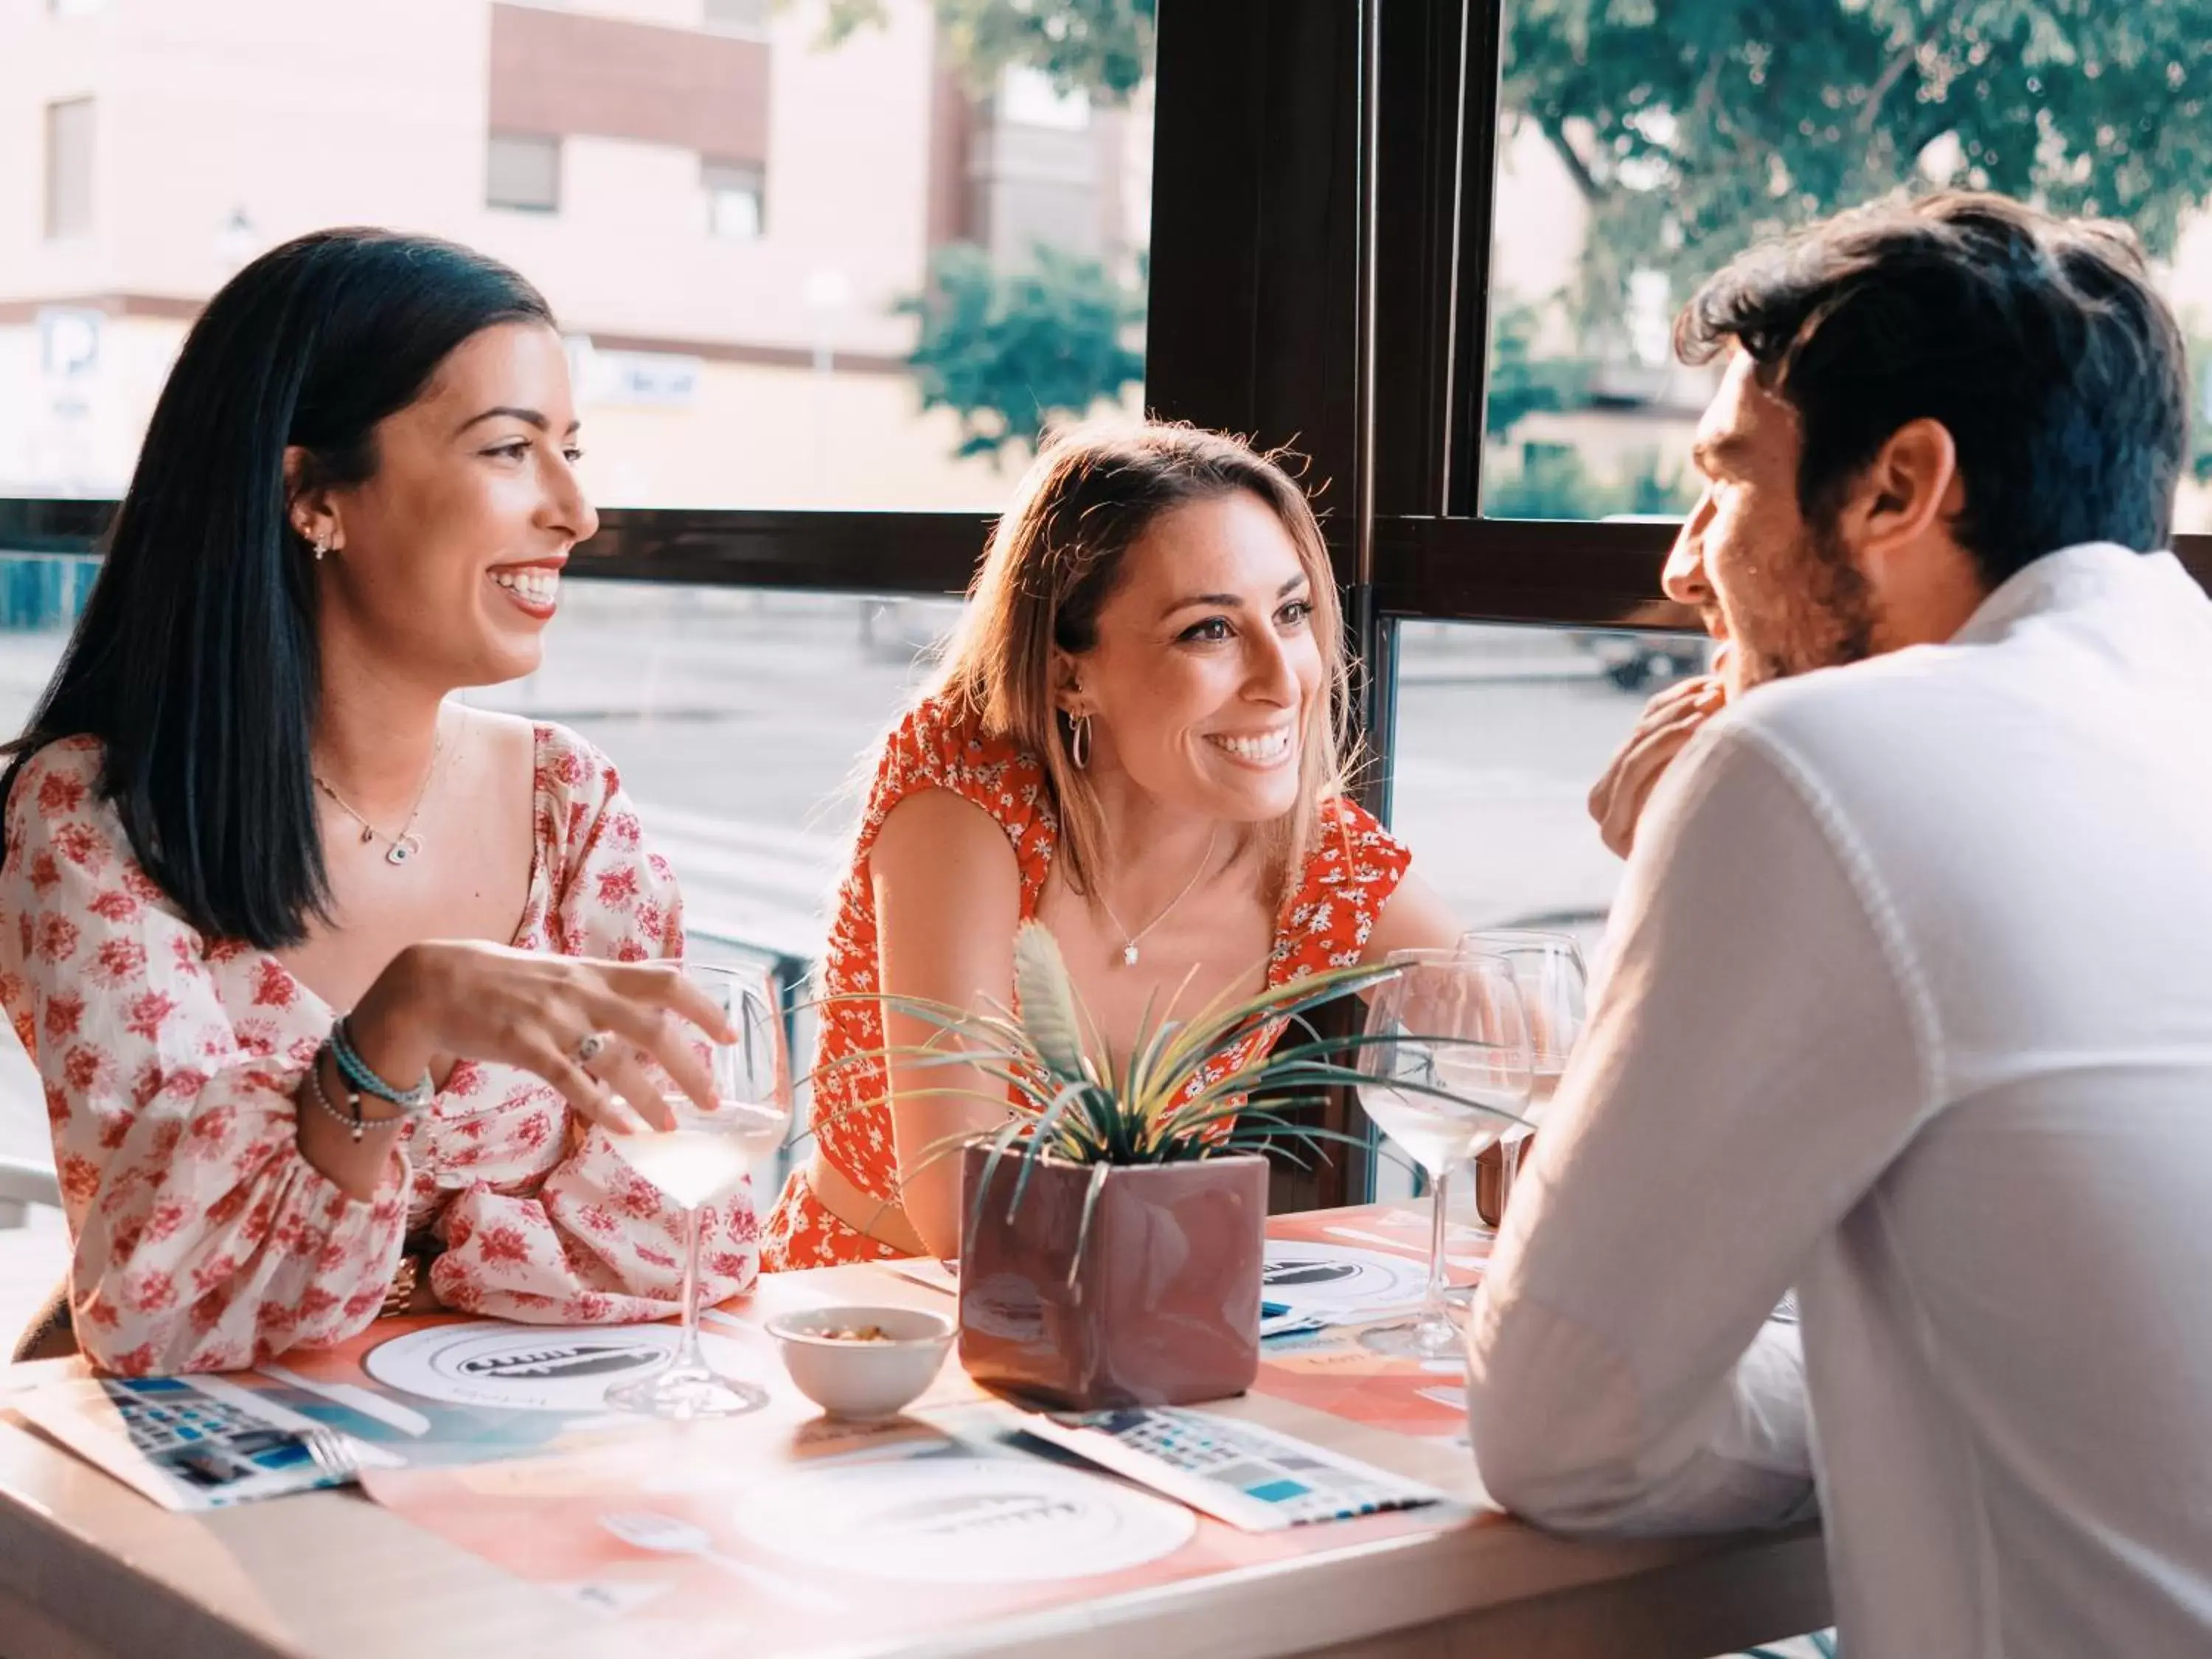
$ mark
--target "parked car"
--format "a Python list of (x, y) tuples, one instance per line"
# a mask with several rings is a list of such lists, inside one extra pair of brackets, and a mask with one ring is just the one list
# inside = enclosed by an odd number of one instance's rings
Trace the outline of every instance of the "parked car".
[(1572, 635), (1576, 644), (1596, 658), (1605, 675), (1623, 690), (1635, 693), (1656, 690), (1680, 679), (1707, 672), (1713, 642), (1698, 636), (1628, 631), (1582, 632)]

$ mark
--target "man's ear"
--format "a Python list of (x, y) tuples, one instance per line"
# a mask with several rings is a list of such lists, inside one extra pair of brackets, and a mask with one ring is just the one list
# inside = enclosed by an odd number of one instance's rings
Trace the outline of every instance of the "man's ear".
[(1922, 417), (1901, 427), (1887, 440), (1862, 475), (1838, 520), (1838, 529), (1863, 561), (1884, 560), (1936, 533), (1949, 540), (1949, 526), (1966, 505), (1964, 481), (1959, 469), (1956, 442), (1947, 428), (1936, 419)]

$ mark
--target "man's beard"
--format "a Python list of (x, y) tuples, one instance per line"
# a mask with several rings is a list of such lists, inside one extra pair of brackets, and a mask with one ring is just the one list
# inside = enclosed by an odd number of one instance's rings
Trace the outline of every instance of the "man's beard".
[(1756, 623), (1746, 629), (1752, 617), (1731, 618), (1735, 654), (1733, 676), (1739, 691), (1768, 681), (1858, 661), (1874, 654), (1878, 611), (1875, 593), (1838, 536), (1832, 520), (1807, 526), (1804, 536), (1765, 574)]

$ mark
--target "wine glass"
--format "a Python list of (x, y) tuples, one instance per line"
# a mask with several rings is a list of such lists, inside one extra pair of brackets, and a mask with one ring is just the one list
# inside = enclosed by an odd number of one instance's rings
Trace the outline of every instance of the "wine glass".
[(609, 1390), (606, 1402), (614, 1408), (660, 1417), (684, 1419), (749, 1412), (767, 1405), (768, 1393), (751, 1382), (724, 1376), (706, 1362), (699, 1336), (698, 1273), (701, 1208), (733, 1193), (748, 1175), (774, 1156), (787, 1137), (792, 1111), (791, 1077), (775, 982), (767, 969), (686, 964), (684, 974), (724, 1014), (737, 1040), (708, 1044), (695, 1031), (691, 1041), (706, 1050), (718, 1104), (703, 1109), (650, 1061), (643, 1062), (662, 1085), (664, 1103), (676, 1120), (674, 1128), (610, 1137), (620, 1157), (685, 1213), (685, 1253), (680, 1343), (666, 1364), (651, 1375)]
[(1510, 1126), (1499, 1139), (1501, 1152), (1498, 1209), (1501, 1216), (1517, 1170), (1519, 1148), (1547, 1113), (1587, 1019), (1587, 970), (1577, 941), (1568, 933), (1542, 930), (1498, 928), (1469, 932), (1459, 941), (1462, 951), (1503, 958), (1510, 966), (1520, 993), (1528, 1028), (1532, 1058), (1532, 1087), (1522, 1123)]
[(1385, 959), (1401, 972), (1370, 993), (1358, 1059), (1362, 1105), (1370, 1118), (1430, 1175), (1433, 1208), (1430, 1263), (1423, 1307), (1415, 1320), (1368, 1331), (1362, 1341), (1381, 1352), (1435, 1358), (1455, 1355), (1460, 1338), (1446, 1294), (1447, 1190), (1452, 1169), (1498, 1139), (1526, 1103), (1531, 1088), (1532, 1060), (1526, 1019), (1511, 968), (1503, 958), (1453, 951), (1401, 951)]

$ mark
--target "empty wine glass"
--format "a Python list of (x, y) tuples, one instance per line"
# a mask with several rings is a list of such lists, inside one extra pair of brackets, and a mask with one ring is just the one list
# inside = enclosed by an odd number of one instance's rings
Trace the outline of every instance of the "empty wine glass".
[(1587, 1018), (1587, 970), (1577, 941), (1569, 933), (1543, 930), (1498, 928), (1469, 932), (1459, 942), (1462, 951), (1503, 958), (1510, 966), (1520, 994), (1528, 1028), (1532, 1062), (1532, 1087), (1522, 1123), (1510, 1126), (1501, 1136), (1498, 1212), (1502, 1216), (1518, 1166), (1520, 1148), (1547, 1112)]
[(1511, 967), (1502, 958), (1454, 951), (1404, 951), (1385, 959), (1401, 973), (1370, 993), (1358, 1062), (1364, 1075), (1359, 1096), (1368, 1115), (1429, 1174), (1433, 1208), (1430, 1264), (1423, 1306), (1415, 1320), (1368, 1331), (1362, 1340), (1378, 1351), (1433, 1358), (1455, 1355), (1460, 1338), (1446, 1295), (1447, 1188), (1453, 1168), (1500, 1138), (1528, 1102), (1533, 1071), (1528, 1030)]
[(757, 1409), (768, 1403), (768, 1393), (753, 1383), (725, 1376), (708, 1364), (700, 1344), (698, 1267), (701, 1208), (732, 1194), (750, 1173), (773, 1158), (787, 1136), (792, 1110), (791, 1078), (775, 978), (767, 969), (685, 964), (684, 975), (723, 1012), (737, 1040), (708, 1044), (695, 1032), (692, 1039), (705, 1049), (718, 1103), (712, 1110), (702, 1108), (648, 1060), (646, 1068), (660, 1078), (664, 1102), (675, 1118), (674, 1128), (612, 1136), (613, 1145), (629, 1166), (684, 1211), (686, 1236), (680, 1343), (666, 1364), (653, 1374), (608, 1391), (607, 1403), (617, 1409), (673, 1419), (732, 1414)]

